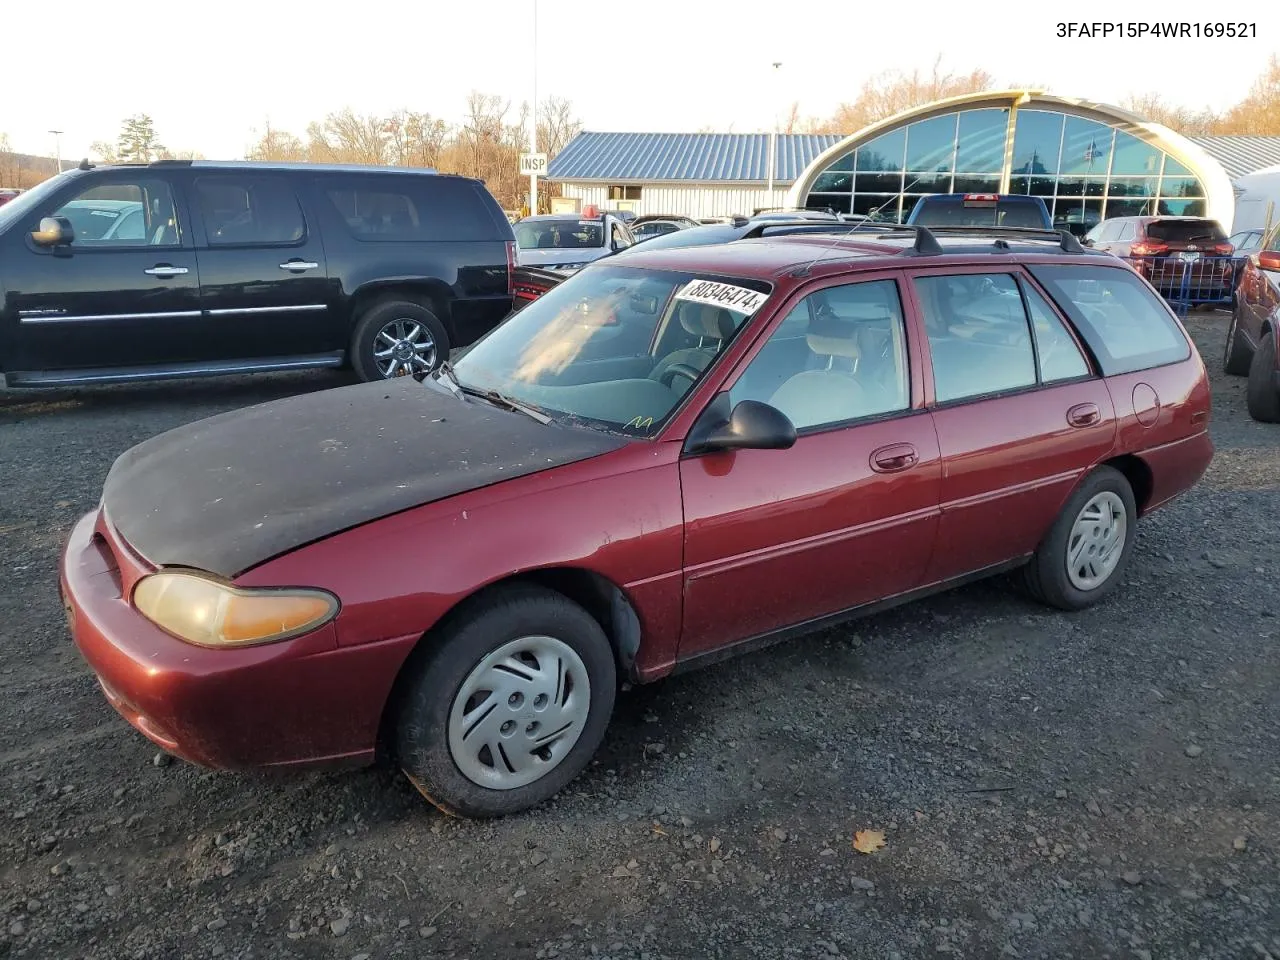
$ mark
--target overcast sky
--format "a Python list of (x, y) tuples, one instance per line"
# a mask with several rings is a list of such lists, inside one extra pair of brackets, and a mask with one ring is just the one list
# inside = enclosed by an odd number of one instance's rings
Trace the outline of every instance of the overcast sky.
[[(938, 53), (953, 73), (985, 68), (1004, 86), (1035, 85), (1055, 93), (1117, 103), (1127, 95), (1157, 89), (1171, 102), (1223, 108), (1240, 97), (1280, 45), (1280, 4), (1271, 0), (1212, 5), (1199, 0), (1107, 3), (847, 3), (800, 0), (751, 4), (721, 0), (649, 0), (639, 3), (538, 0), (537, 90), (570, 98), (587, 129), (636, 131), (763, 130), (795, 99), (806, 114), (823, 115), (855, 96), (864, 79), (888, 68), (928, 68)], [(93, 140), (114, 140), (125, 115), (150, 113), (163, 144), (174, 150), (196, 150), (211, 158), (239, 158), (266, 121), (301, 135), (308, 121), (340, 108), (383, 113), (406, 107), (457, 121), (470, 89), (501, 94), (517, 102), (534, 94), (533, 0), (362, 0), (358, 3), (221, 0), (213, 4), (182, 0), (63, 0), (22, 5), (20, 16), (6, 17), (0, 45), (0, 128), (20, 151), (52, 155), (51, 129), (63, 129), (63, 158), (84, 156)], [(1256, 25), (1256, 39), (1058, 39), (1059, 21), (1105, 17), (1118, 21), (1198, 21), (1228, 16)]]

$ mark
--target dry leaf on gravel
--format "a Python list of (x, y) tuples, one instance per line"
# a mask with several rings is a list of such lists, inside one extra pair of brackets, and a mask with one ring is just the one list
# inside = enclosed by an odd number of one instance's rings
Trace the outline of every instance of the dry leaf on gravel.
[(856, 851), (866, 854), (872, 853), (886, 845), (885, 836), (882, 831), (868, 830), (855, 832), (853, 846)]

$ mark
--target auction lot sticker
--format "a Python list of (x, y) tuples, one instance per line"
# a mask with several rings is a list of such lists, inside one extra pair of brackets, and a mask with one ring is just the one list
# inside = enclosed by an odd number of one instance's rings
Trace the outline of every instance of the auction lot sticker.
[(687, 283), (676, 295), (676, 299), (697, 302), (724, 308), (750, 316), (763, 304), (769, 295), (751, 289), (716, 281), (695, 279)]

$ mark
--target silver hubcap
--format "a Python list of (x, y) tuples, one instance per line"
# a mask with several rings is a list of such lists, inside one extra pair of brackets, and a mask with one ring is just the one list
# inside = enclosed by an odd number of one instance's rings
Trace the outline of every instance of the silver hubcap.
[(387, 378), (412, 374), (416, 371), (431, 371), (435, 365), (437, 349), (434, 339), (428, 329), (416, 320), (405, 318), (399, 318), (386, 323), (374, 338), (374, 357), (381, 376)]
[(452, 703), (448, 726), (449, 749), (457, 767), (472, 782), (491, 789), (510, 790), (535, 782), (560, 764), (580, 737), (588, 716), (591, 692), (585, 666), (576, 652), (564, 642), (548, 636), (528, 636), (508, 642), (485, 657), (467, 676)]
[(1093, 590), (1105, 583), (1115, 569), (1123, 552), (1127, 534), (1127, 518), (1124, 503), (1114, 492), (1106, 491), (1093, 496), (1078, 514), (1068, 539), (1066, 560), (1068, 576), (1073, 586), (1080, 591)]

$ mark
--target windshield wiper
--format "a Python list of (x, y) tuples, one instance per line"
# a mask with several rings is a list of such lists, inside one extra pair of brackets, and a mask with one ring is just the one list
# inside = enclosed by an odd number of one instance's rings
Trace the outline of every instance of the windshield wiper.
[(465, 393), (480, 397), (499, 407), (524, 414), (545, 425), (552, 423), (552, 418), (533, 407), (493, 389), (480, 389), (475, 387), (459, 384), (461, 390)]
[(463, 395), (462, 386), (453, 370), (451, 361), (445, 360), (438, 367), (434, 379), (438, 382), (443, 382), (446, 386), (457, 398), (461, 399)]

